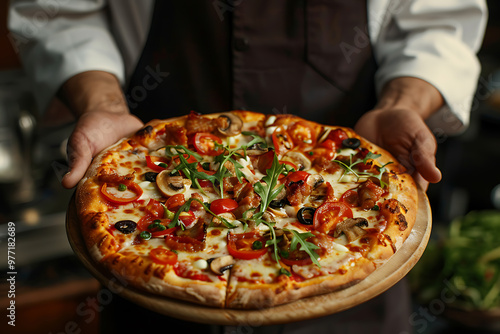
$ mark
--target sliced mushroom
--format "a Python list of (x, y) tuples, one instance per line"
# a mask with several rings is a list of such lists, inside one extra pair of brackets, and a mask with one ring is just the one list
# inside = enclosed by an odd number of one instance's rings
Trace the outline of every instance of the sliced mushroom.
[(157, 175), (156, 179), (156, 183), (160, 191), (166, 196), (172, 196), (176, 194), (182, 193), (186, 191), (188, 187), (190, 187), (192, 183), (191, 180), (184, 178), (181, 176), (171, 176), (169, 170), (164, 170)]
[(257, 156), (262, 155), (268, 152), (269, 150), (268, 148), (264, 148), (259, 145), (255, 144), (257, 145), (253, 145), (246, 150), (246, 154), (249, 156)]
[(230, 255), (226, 255), (216, 258), (210, 259), (210, 269), (217, 275), (223, 275), (224, 272), (229, 269), (233, 266), (235, 262), (234, 258)]
[(324, 178), (319, 174), (311, 174), (307, 179), (307, 184), (309, 184), (312, 188), (313, 190), (321, 186), (324, 182)]
[(295, 151), (291, 151), (286, 154), (282, 159), (282, 160), (287, 161), (289, 161), (293, 163), (297, 166), (298, 170), (304, 170), (306, 171), (310, 169), (312, 165), (311, 161), (304, 154), (300, 152)]
[(337, 225), (334, 231), (334, 237), (339, 237), (343, 232), (347, 238), (348, 242), (352, 242), (352, 241), (356, 240), (362, 236), (367, 233), (362, 227), (368, 227), (368, 221), (364, 218), (350, 218), (346, 219)]
[(219, 118), (224, 118), (227, 120), (226, 125), (225, 127), (219, 127), (218, 130), (221, 133), (227, 136), (235, 136), (241, 133), (241, 132), (243, 125), (243, 121), (240, 117), (235, 114), (231, 113), (225, 113), (221, 115), (220, 114)]

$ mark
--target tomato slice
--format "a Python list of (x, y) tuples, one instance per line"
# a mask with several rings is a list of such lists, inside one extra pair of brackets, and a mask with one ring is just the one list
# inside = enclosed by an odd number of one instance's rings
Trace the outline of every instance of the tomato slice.
[[(169, 228), (166, 229), (162, 231), (158, 231), (152, 232), (152, 237), (154, 237), (159, 238), (164, 237), (167, 235), (171, 235), (180, 227), (176, 226), (175, 227)], [(171, 220), (167, 221), (170, 222), (170, 221)]]
[(214, 156), (221, 154), (222, 150), (216, 148), (214, 143), (222, 144), (221, 138), (209, 133), (197, 133), (194, 138), (194, 146), (197, 152), (203, 155), (207, 155)]
[(300, 266), (312, 264), (312, 260), (308, 254), (304, 251), (299, 250), (295, 250), (295, 251), (289, 253), (287, 258), (283, 257), (281, 257), (281, 261), (287, 265), (289, 266), (298, 265)]
[[(133, 192), (133, 196), (120, 197), (108, 191), (108, 183), (103, 183), (101, 190), (101, 194), (109, 201), (115, 204), (121, 205), (133, 202), (140, 198), (143, 193), (142, 189), (139, 185), (131, 181), (127, 181), (129, 182), (124, 183), (129, 191)], [(118, 185), (112, 184), (110, 186), (116, 186)]]
[(291, 137), (288, 133), (283, 126), (278, 126), (275, 130), (272, 135), (272, 141), (277, 155), (282, 156), (294, 147), (294, 144)]
[[(146, 156), (146, 163), (149, 168), (158, 173), (164, 170), (168, 167), (168, 160), (165, 158), (154, 156), (148, 156), (150, 155)], [(165, 167), (158, 165), (160, 164), (158, 163), (165, 164)]]
[[(267, 252), (267, 248), (265, 246), (265, 239), (261, 236), (254, 232), (247, 233), (238, 234), (228, 233), (228, 243), (227, 247), (229, 254), (236, 258), (247, 260), (254, 259), (258, 258), (263, 255)], [(261, 249), (254, 249), (253, 245), (255, 241), (260, 241)]]
[(161, 247), (157, 247), (157, 248), (152, 249), (149, 254), (149, 256), (153, 261), (154, 262), (158, 264), (166, 264), (173, 265), (177, 262), (177, 258), (178, 260), (177, 254), (167, 249)]
[(338, 148), (336, 144), (333, 140), (329, 139), (325, 139), (319, 146), (320, 146), (324, 148), (328, 149), (332, 151), (336, 151)]
[(292, 183), (296, 183), (301, 181), (306, 182), (308, 177), (310, 176), (310, 173), (303, 171), (295, 171), (297, 172), (292, 172), (288, 174), (286, 184), (289, 185)]
[(179, 219), (183, 224), (185, 227), (189, 229), (190, 228), (196, 223), (197, 219), (197, 218), (194, 213), (190, 210), (186, 212), (181, 212), (179, 215)]
[(164, 208), (162, 204), (158, 201), (154, 199), (150, 199), (148, 203), (145, 208), (148, 213), (155, 217), (159, 218), (163, 218), (164, 214)]
[(184, 194), (176, 194), (172, 196), (166, 201), (165, 205), (169, 211), (175, 212), (186, 202)]
[(225, 199), (217, 199), (213, 201), (210, 205), (210, 211), (217, 215), (235, 210), (239, 206), (237, 202), (233, 199), (227, 198), (223, 198)]
[(150, 214), (145, 214), (147, 215), (142, 216), (140, 220), (137, 223), (137, 227), (140, 231), (144, 231), (148, 229), (146, 228), (157, 218)]
[(342, 202), (326, 202), (316, 209), (313, 219), (313, 225), (314, 229), (324, 233), (327, 233), (335, 228), (337, 224), (346, 218), (352, 218), (353, 216), (352, 210), (350, 208), (346, 203)]
[[(194, 156), (187, 154), (183, 154), (182, 156), (186, 159), (187, 163), (193, 163), (199, 161)], [(178, 166), (181, 162), (179, 156), (174, 156), (173, 160)]]
[(336, 150), (342, 147), (342, 144), (343, 140), (348, 139), (348, 135), (347, 134), (344, 130), (340, 129), (336, 129), (329, 132), (327, 139), (328, 139), (332, 140), (335, 144), (335, 150)]

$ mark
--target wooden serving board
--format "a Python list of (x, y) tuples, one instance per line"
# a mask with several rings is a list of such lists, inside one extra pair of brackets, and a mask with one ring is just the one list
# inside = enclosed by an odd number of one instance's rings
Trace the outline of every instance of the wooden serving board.
[(399, 250), (388, 261), (359, 283), (345, 289), (322, 295), (302, 299), (297, 301), (267, 309), (257, 310), (222, 309), (203, 306), (152, 294), (132, 288), (119, 285), (118, 280), (100, 268), (90, 257), (80, 233), (74, 200), (71, 200), (67, 211), (66, 224), (68, 238), (72, 248), (85, 267), (106, 287), (123, 297), (143, 307), (159, 313), (184, 320), (208, 324), (227, 325), (237, 325), (243, 323), (253, 323), (261, 325), (268, 325), (279, 324), (310, 319), (328, 315), (348, 309), (367, 301), (387, 290), (399, 281), (410, 271), (420, 258), (428, 242), (430, 236), (432, 223), (431, 209), (425, 191), (419, 190), (419, 198), (417, 220), (411, 234)]

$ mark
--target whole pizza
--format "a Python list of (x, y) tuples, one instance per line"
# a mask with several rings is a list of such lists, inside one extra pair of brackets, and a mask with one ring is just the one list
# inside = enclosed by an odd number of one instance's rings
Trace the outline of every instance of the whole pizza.
[(318, 124), (292, 115), (267, 115), (246, 111), (234, 111), (204, 115), (193, 112), (183, 117), (151, 121), (136, 133), (103, 151), (96, 157), (76, 191), (76, 211), (82, 235), (90, 255), (99, 267), (118, 278), (125, 284), (142, 291), (213, 307), (247, 309), (271, 307), (303, 298), (331, 292), (353, 285), (366, 277), (395, 253), (409, 235), (416, 218), (418, 194), (415, 183), (402, 165), (387, 152), (357, 135), (352, 129)]

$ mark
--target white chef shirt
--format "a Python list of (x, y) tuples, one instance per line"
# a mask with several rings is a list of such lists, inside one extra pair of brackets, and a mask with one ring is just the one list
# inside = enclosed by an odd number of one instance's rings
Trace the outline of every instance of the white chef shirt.
[[(378, 68), (375, 79), (378, 93), (388, 80), (403, 76), (417, 77), (434, 85), (441, 93), (446, 102), (445, 106), (427, 121), (434, 133), (454, 134), (463, 131), (469, 120), (469, 114), (481, 66), (475, 54), (480, 47), (487, 19), (487, 6), (483, 0), (368, 0), (368, 30)], [(135, 66), (147, 37), (154, 0), (11, 0), (8, 20), (9, 36), (14, 46), (19, 52), (26, 72), (35, 86), (33, 90), (40, 110), (45, 110), (61, 85), (69, 78), (84, 71), (99, 70), (112, 73), (125, 85)], [(349, 51), (364, 47), (361, 36), (349, 45)], [(232, 9), (228, 4), (220, 14)], [(216, 5), (214, 0), (214, 10), (222, 11)], [(240, 2), (232, 1), (234, 7)]]

